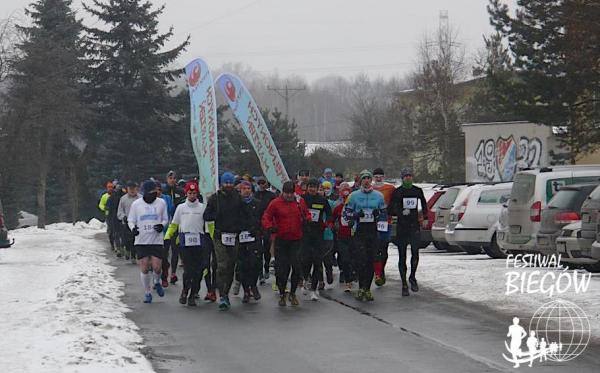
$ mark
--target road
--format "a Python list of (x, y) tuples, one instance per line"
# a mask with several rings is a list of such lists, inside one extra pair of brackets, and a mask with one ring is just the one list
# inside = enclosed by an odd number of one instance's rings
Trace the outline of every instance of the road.
[[(321, 301), (313, 302), (300, 297), (301, 303), (299, 307), (278, 308), (276, 294), (271, 291), (270, 282), (261, 288), (263, 296), (260, 302), (243, 305), (240, 297), (232, 296), (232, 309), (226, 312), (218, 311), (216, 304), (201, 302), (195, 309), (180, 305), (177, 300), (181, 288), (179, 284), (167, 288), (165, 298), (155, 296), (152, 305), (142, 304), (142, 293), (137, 266), (116, 259), (109, 252), (113, 265), (117, 266), (116, 277), (125, 283), (125, 294), (123, 300), (133, 311), (127, 315), (139, 326), (146, 345), (144, 353), (151, 361), (157, 372), (287, 372), (382, 372), (386, 371), (409, 372), (483, 372), (514, 371), (509, 363), (502, 358), (507, 329), (513, 316), (494, 312), (482, 305), (472, 304), (449, 298), (430, 289), (424, 288), (409, 297), (401, 297), (398, 282), (390, 281), (382, 288), (374, 290), (375, 303), (359, 303), (338, 288), (323, 291)], [(533, 368), (521, 368), (535, 372), (562, 372), (566, 369), (579, 372), (593, 372), (600, 366), (600, 345), (590, 345), (582, 355), (572, 361), (560, 363), (552, 362), (536, 363)]]

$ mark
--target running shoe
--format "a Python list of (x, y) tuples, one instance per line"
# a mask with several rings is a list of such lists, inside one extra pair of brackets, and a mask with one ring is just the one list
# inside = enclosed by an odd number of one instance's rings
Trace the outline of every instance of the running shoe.
[(417, 282), (418, 281), (414, 278), (410, 279), (409, 278), (410, 286), (410, 287), (413, 292), (418, 292), (419, 290)]
[(221, 297), (219, 300), (218, 307), (220, 310), (227, 310), (229, 309), (228, 302), (227, 302), (225, 297)]
[(144, 299), (144, 303), (151, 303), (152, 301), (152, 297), (151, 293), (146, 293)]
[(324, 290), (325, 286), (325, 283), (323, 281), (319, 281), (318, 286), (318, 290)]
[(252, 294), (253, 298), (257, 301), (261, 299), (261, 295), (257, 287), (256, 286), (252, 288)]
[(216, 300), (216, 293), (213, 291), (209, 291), (206, 295), (204, 299), (204, 300), (212, 302), (215, 302)]
[(232, 289), (232, 293), (237, 296), (238, 294), (239, 296), (241, 284), (240, 281), (234, 281), (234, 283)]
[(171, 284), (175, 284), (178, 280), (177, 274), (173, 273), (170, 278), (170, 282)]
[(403, 285), (402, 290), (402, 296), (409, 296), (410, 294), (409, 295), (409, 291), (408, 287), (404, 287)]
[(299, 302), (295, 294), (294, 293), (290, 293), (289, 296), (289, 300), (291, 305), (294, 306), (298, 306), (299, 304)]
[(244, 291), (244, 294), (242, 299), (242, 303), (249, 303), (250, 299), (250, 291)]
[(156, 283), (155, 285), (155, 289), (157, 293), (160, 297), (163, 297), (165, 293), (164, 294), (164, 290), (163, 286), (160, 283)]
[(192, 306), (193, 307), (197, 306), (196, 300), (194, 295), (190, 295), (188, 298), (187, 303), (188, 306)]
[(344, 292), (349, 293), (352, 291), (352, 283), (350, 282), (351, 283), (346, 283), (345, 286)]
[(377, 275), (375, 277), (374, 283), (375, 281), (376, 286), (383, 286), (385, 284), (385, 280), (381, 276)]
[(189, 289), (183, 288), (179, 298), (179, 303), (182, 304), (186, 304), (189, 291)]
[(286, 298), (285, 293), (284, 295), (280, 295), (280, 298), (278, 304), (279, 306), (284, 307), (286, 306)]
[(364, 293), (364, 300), (369, 301), (374, 301), (374, 298), (370, 290), (365, 290)]
[(227, 304), (227, 305), (228, 310), (231, 306), (231, 304), (228, 296), (224, 296), (226, 304)]
[(313, 301), (318, 301), (319, 299), (319, 297), (316, 291), (311, 291), (310, 294), (310, 300)]
[(359, 289), (355, 295), (355, 299), (359, 301), (361, 301), (365, 300), (365, 296), (364, 291), (363, 289)]
[(167, 288), (169, 285), (168, 281), (166, 279), (162, 279), (164, 280), (161, 280), (161, 284), (163, 288)]

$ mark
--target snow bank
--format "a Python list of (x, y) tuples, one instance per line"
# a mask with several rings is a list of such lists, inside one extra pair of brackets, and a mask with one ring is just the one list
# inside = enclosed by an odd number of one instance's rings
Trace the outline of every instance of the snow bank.
[(88, 223), (62, 223), (49, 225), (45, 231), (32, 227), (11, 231), (9, 235), (17, 241), (12, 248), (0, 251), (0, 292), (2, 299), (0, 310), (0, 329), (3, 333), (0, 343), (0, 366), (4, 372), (104, 372), (108, 369), (130, 372), (144, 372), (153, 371), (151, 365), (139, 351), (142, 341), (135, 324), (124, 316), (128, 309), (120, 300), (123, 284), (113, 278), (114, 268), (108, 264), (101, 241), (93, 239), (96, 234), (102, 232), (103, 223), (94, 219)]
[[(587, 292), (578, 294), (574, 291), (556, 295), (552, 298), (540, 293), (530, 294), (514, 294), (506, 295), (506, 273), (513, 271), (529, 273), (535, 271), (555, 271), (557, 275), (559, 270), (544, 268), (506, 268), (506, 260), (490, 259), (487, 255), (467, 255), (463, 253), (448, 253), (434, 249), (430, 248), (420, 251), (420, 261), (417, 276), (419, 284), (451, 297), (463, 299), (468, 302), (482, 303), (491, 308), (512, 315), (530, 318), (539, 307), (552, 300), (558, 298), (570, 301), (582, 308), (589, 318), (593, 337), (600, 339), (600, 275), (593, 273)], [(389, 258), (386, 268), (386, 277), (399, 280), (398, 264), (398, 252), (395, 246), (391, 245), (389, 251)], [(410, 268), (410, 249), (407, 263)]]

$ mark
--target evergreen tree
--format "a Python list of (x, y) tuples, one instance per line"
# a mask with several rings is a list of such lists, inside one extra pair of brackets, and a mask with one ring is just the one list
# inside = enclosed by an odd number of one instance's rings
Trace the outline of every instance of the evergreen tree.
[(576, 0), (569, 1), (557, 0), (517, 0), (518, 8), (514, 17), (510, 15), (508, 7), (499, 0), (491, 0), (488, 8), (492, 24), (508, 44), (516, 76), (509, 81), (495, 86), (497, 92), (513, 101), (518, 114), (530, 121), (565, 128), (564, 135), (561, 139), (564, 146), (569, 152), (569, 162), (575, 163), (577, 156), (596, 149), (600, 143), (599, 117), (598, 112), (600, 69), (598, 64), (600, 31), (599, 26), (600, 7), (596, 1)]
[(158, 171), (172, 169), (174, 150), (180, 146), (182, 139), (177, 137), (176, 126), (188, 126), (175, 120), (183, 117), (176, 96), (172, 94), (170, 84), (181, 73), (180, 69), (169, 68), (189, 43), (189, 37), (173, 49), (163, 50), (165, 44), (173, 35), (173, 29), (161, 34), (158, 29), (158, 18), (164, 10), (164, 6), (154, 9), (150, 1), (134, 0), (93, 0), (92, 5), (83, 7), (105, 24), (98, 28), (87, 28), (88, 54), (91, 66), (89, 78), (89, 100), (95, 104), (97, 110), (95, 131), (89, 135), (97, 156), (90, 170), (95, 178), (90, 181), (97, 185), (116, 176), (128, 179), (140, 180), (154, 174)]
[[(31, 18), (31, 26), (18, 26), (23, 36), (10, 78), (10, 86), (6, 96), (7, 110), (3, 121), (8, 128), (4, 128), (10, 135), (9, 140), (5, 145), (8, 149), (7, 153), (13, 159), (3, 159), (2, 179), (9, 178), (13, 180), (17, 174), (26, 179), (19, 183), (24, 185), (31, 181), (35, 185), (38, 226), (43, 228), (47, 221), (47, 193), (50, 187), (54, 187), (52, 206), (58, 208), (65, 203), (66, 193), (56, 193), (57, 190), (65, 187), (64, 180), (59, 178), (65, 168), (63, 161), (73, 148), (73, 144), (84, 124), (86, 111), (81, 102), (81, 80), (83, 69), (80, 35), (82, 28), (80, 21), (76, 19), (70, 0), (38, 0), (30, 5), (25, 14)], [(18, 194), (4, 200), (18, 203), (20, 199)], [(54, 212), (56, 216), (65, 214)]]

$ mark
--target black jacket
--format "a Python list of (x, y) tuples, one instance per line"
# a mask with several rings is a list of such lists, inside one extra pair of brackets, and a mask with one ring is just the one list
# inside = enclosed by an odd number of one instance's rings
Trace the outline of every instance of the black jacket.
[(215, 232), (238, 233), (248, 227), (251, 217), (248, 213), (248, 209), (237, 191), (225, 192), (220, 190), (209, 197), (203, 217), (205, 221), (215, 221)]
[(261, 232), (261, 222), (262, 216), (266, 208), (267, 207), (263, 208), (264, 205), (262, 201), (254, 197), (249, 203), (244, 202), (246, 213), (250, 218), (247, 224), (244, 225), (246, 230), (250, 232), (254, 237)]
[(428, 216), (427, 203), (421, 188), (414, 186), (407, 188), (400, 186), (394, 190), (388, 209), (388, 214), (398, 216), (397, 231), (412, 231), (419, 230), (420, 228), (418, 216), (418, 206), (416, 202), (420, 202), (424, 218)]
[[(167, 184), (166, 184), (162, 192), (164, 194), (171, 196), (172, 200), (173, 200), (174, 206), (177, 206), (185, 201), (186, 197), (185, 192), (180, 188), (176, 185), (172, 187)], [(198, 197), (201, 199), (201, 196)]]
[(326, 216), (329, 217), (333, 214), (328, 201), (324, 196), (318, 195), (312, 196), (308, 193), (303, 196), (306, 206), (309, 210), (312, 217), (313, 211), (318, 211), (318, 217), (317, 221), (311, 221), (307, 223), (307, 228), (311, 230), (323, 230), (324, 228), (322, 224), (326, 221)]

